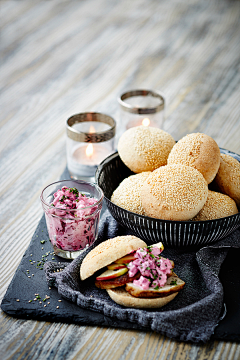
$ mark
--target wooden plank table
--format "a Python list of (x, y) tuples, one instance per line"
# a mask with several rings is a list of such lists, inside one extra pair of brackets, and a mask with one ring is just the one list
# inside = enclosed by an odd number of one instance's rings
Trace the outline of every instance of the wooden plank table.
[[(34, 232), (42, 213), (39, 197), (41, 188), (58, 179), (66, 165), (65, 136), (65, 120), (75, 113), (86, 111), (99, 111), (110, 115), (119, 121), (119, 110), (116, 98), (124, 91), (137, 88), (155, 89), (164, 92), (167, 101), (164, 127), (176, 140), (191, 132), (203, 132), (213, 137), (221, 147), (240, 153), (240, 72), (240, 2), (227, 0), (200, 1), (123, 0), (118, 1), (104, 0), (74, 1), (64, 0), (36, 1), (26, 0), (18, 1), (0, 0), (1, 87), (0, 150), (0, 202), (1, 282), (0, 299), (2, 299)], [(226, 359), (237, 360), (240, 356), (240, 345), (234, 342), (212, 341), (202, 345), (177, 342), (155, 333), (86, 326), (82, 326), (14, 319), (1, 312), (0, 349), (3, 359), (169, 359)]]

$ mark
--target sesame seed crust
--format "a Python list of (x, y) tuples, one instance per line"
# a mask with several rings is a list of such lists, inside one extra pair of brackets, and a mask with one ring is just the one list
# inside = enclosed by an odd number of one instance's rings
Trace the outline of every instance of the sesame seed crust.
[(123, 208), (129, 211), (142, 215), (146, 215), (142, 205), (141, 199), (140, 190), (144, 182), (151, 173), (152, 172), (143, 172), (138, 174), (130, 176), (122, 181), (112, 195), (111, 200), (114, 204)]
[(203, 207), (200, 211), (192, 220), (194, 221), (211, 220), (221, 218), (228, 216), (233, 215), (238, 213), (238, 211), (235, 201), (228, 196), (227, 195), (212, 191), (209, 190), (207, 200)]
[(195, 216), (201, 209), (207, 200), (208, 190), (206, 181), (199, 171), (191, 167), (183, 165), (166, 165), (152, 172), (143, 185), (141, 191), (142, 205), (147, 215), (156, 218), (168, 220), (189, 220)]
[(95, 272), (108, 265), (124, 256), (133, 250), (137, 250), (138, 248), (147, 247), (146, 243), (142, 240), (135, 236), (128, 235), (126, 236), (119, 236), (105, 241), (101, 243), (88, 253), (84, 259), (80, 268), (80, 277), (82, 281), (94, 274)]
[(233, 199), (234, 199), (239, 209), (240, 209), (240, 164), (238, 160), (229, 155), (225, 154), (221, 154), (221, 158), (220, 165), (218, 172), (214, 180), (214, 185), (215, 183), (219, 191), (229, 196)]
[(180, 164), (190, 166), (200, 171), (206, 180), (208, 184), (213, 181), (213, 180), (216, 175), (220, 165), (220, 150), (217, 144), (214, 139), (209, 136), (205, 134), (199, 133), (193, 133), (187, 135), (177, 142), (172, 149), (169, 155), (167, 162), (168, 165), (176, 164)]
[(175, 141), (171, 135), (161, 129), (150, 127), (141, 126), (137, 126), (129, 129), (120, 137), (118, 145), (118, 149), (119, 155), (122, 160), (133, 172), (138, 173), (146, 171), (152, 171), (159, 167), (167, 164), (167, 159), (170, 152), (175, 143)]

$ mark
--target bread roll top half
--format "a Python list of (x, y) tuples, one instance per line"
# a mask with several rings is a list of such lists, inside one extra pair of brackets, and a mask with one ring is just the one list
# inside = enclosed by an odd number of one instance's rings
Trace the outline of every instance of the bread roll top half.
[(84, 259), (80, 268), (80, 277), (82, 281), (93, 275), (97, 271), (106, 266), (126, 255), (132, 251), (141, 248), (148, 246), (144, 241), (135, 236), (128, 235), (126, 236), (119, 236), (105, 241), (101, 243), (88, 253)]

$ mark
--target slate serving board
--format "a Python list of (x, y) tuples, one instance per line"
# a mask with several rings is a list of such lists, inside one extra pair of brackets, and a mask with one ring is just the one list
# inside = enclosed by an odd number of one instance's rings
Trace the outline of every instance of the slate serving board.
[[(2, 310), (9, 315), (17, 318), (69, 323), (84, 325), (102, 326), (127, 329), (147, 330), (145, 328), (133, 323), (113, 319), (102, 314), (81, 308), (75, 304), (66, 300), (59, 295), (56, 288), (49, 288), (47, 284), (44, 271), (42, 268), (42, 258), (47, 261), (68, 262), (68, 261), (53, 255), (53, 251), (50, 243), (46, 226), (45, 217), (43, 216), (40, 221), (27, 250), (24, 255), (10, 284), (1, 304)], [(224, 299), (227, 309), (227, 313), (225, 317), (216, 328), (211, 338), (221, 340), (240, 341), (240, 268), (238, 264), (240, 256), (240, 249), (233, 248), (229, 250), (228, 254), (222, 266), (220, 274), (220, 279), (223, 285), (225, 297)], [(60, 178), (65, 179), (70, 178), (66, 169)], [(102, 216), (107, 207), (103, 205)]]
[[(52, 255), (52, 249), (49, 240), (44, 216), (42, 218), (37, 228), (7, 291), (1, 305), (2, 310), (11, 316), (19, 318), (41, 320), (55, 322), (75, 323), (81, 325), (105, 326), (110, 327), (131, 329), (146, 330), (133, 323), (115, 320), (102, 314), (81, 308), (74, 304), (60, 297), (56, 288), (49, 289), (46, 280), (44, 270), (36, 268), (43, 255), (50, 252), (45, 258), (52, 261), (65, 262), (62, 258)], [(237, 341), (240, 340), (240, 269), (238, 264), (240, 255), (240, 249), (231, 249), (228, 254), (221, 269), (220, 278), (224, 287), (225, 301), (228, 310), (226, 316), (218, 325), (212, 338)], [(42, 299), (33, 300), (39, 296), (34, 294), (38, 294)], [(44, 245), (40, 242), (45, 240)]]

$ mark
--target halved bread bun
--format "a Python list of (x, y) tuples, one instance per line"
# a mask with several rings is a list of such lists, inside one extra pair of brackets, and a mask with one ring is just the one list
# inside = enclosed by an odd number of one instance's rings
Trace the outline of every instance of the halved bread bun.
[(126, 286), (126, 290), (129, 294), (138, 298), (160, 298), (168, 296), (171, 294), (178, 292), (184, 287), (185, 283), (185, 282), (180, 279), (177, 275), (173, 273), (174, 274), (167, 279), (167, 283), (162, 287), (157, 290), (152, 289), (144, 290), (138, 286), (133, 284), (134, 283), (127, 283)]
[(110, 239), (105, 241), (101, 243), (88, 253), (84, 259), (80, 268), (80, 277), (82, 281), (93, 275), (97, 271), (110, 264), (118, 259), (139, 248), (147, 247), (147, 244), (142, 240), (135, 236), (128, 235), (126, 236), (121, 236)]
[(178, 292), (176, 292), (168, 296), (156, 298), (138, 298), (131, 295), (126, 291), (124, 287), (120, 287), (112, 289), (107, 289), (108, 294), (111, 298), (112, 300), (118, 304), (126, 307), (139, 308), (141, 309), (146, 308), (152, 309), (155, 308), (159, 308), (165, 305), (174, 299)]

